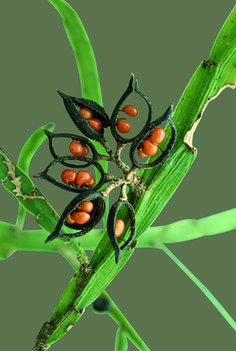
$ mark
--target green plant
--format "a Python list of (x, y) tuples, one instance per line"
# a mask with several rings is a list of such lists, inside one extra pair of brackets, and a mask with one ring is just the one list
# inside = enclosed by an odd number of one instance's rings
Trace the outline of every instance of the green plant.
[[(151, 185), (151, 191), (142, 195), (135, 207), (137, 219), (137, 237), (143, 234), (139, 241), (139, 246), (155, 246), (158, 239), (157, 247), (163, 250), (180, 265), (178, 261), (162, 243), (186, 240), (186, 234), (191, 235), (188, 239), (232, 229), (236, 225), (229, 223), (235, 213), (232, 211), (204, 219), (197, 224), (204, 225), (202, 233), (194, 232), (193, 227), (187, 226), (189, 222), (170, 225), (166, 234), (166, 228), (148, 228), (175, 190), (195, 158), (196, 154), (190, 143), (193, 131), (192, 127), (196, 121), (199, 122), (203, 110), (208, 102), (224, 87), (228, 84), (234, 86), (235, 82), (231, 65), (234, 61), (234, 36), (235, 28), (231, 21), (234, 11), (223, 29), (227, 34), (221, 34), (213, 49), (211, 56), (207, 62), (202, 63), (192, 79), (175, 111), (174, 119), (178, 129), (178, 137), (171, 161), (174, 166), (168, 164), (159, 166), (158, 171), (159, 177)], [(55, 312), (52, 318), (53, 326), (57, 325), (56, 331), (47, 337), (51, 332), (50, 325), (46, 324), (40, 335), (42, 341), (45, 337), (45, 344), (50, 344), (57, 340), (79, 316), (76, 315), (76, 310), (81, 311), (97, 297), (117, 273), (131, 255), (130, 251), (125, 252), (118, 267), (114, 264), (113, 251), (107, 252), (107, 258), (101, 262), (97, 249), (94, 253), (91, 264), (97, 274), (95, 279), (89, 270), (82, 270), (83, 278), (79, 275), (73, 278)], [(27, 176), (21, 170), (27, 172), (31, 156), (28, 151), (36, 151), (44, 136), (40, 128), (27, 143), (20, 155), (17, 169), (2, 151), (1, 155), (2, 163), (1, 177), (4, 181), (3, 185), (10, 191), (17, 190), (15, 195), (21, 204), (36, 217), (40, 226), (48, 232), (52, 231), (58, 218), (54, 216), (53, 210), (49, 207), (47, 202), (39, 191), (32, 192), (34, 186)], [(81, 269), (75, 256), (83, 254), (77, 240), (72, 241), (69, 249), (63, 243), (48, 243), (46, 247), (43, 243), (47, 234), (43, 231), (37, 232), (37, 242), (30, 232), (21, 232), (25, 211), (21, 206), (16, 227), (19, 232), (14, 241), (14, 246), (23, 249), (27, 247), (60, 252), (65, 255), (76, 270)], [(90, 82), (88, 73), (83, 74), (87, 65), (80, 67), (81, 80), (86, 91), (82, 96), (101, 102), (100, 90), (97, 82)], [(13, 245), (9, 238), (14, 226), (2, 222), (2, 240), (5, 244), (1, 246), (3, 259), (5, 257)], [(94, 249), (101, 231), (96, 231), (81, 239), (82, 247), (86, 249)], [(146, 202), (154, 203), (146, 222), (142, 220)], [(235, 323), (210, 294), (210, 299), (218, 306), (231, 325), (235, 328)], [(80, 278), (87, 288), (78, 297), (76, 284)], [(143, 179), (148, 183), (154, 174), (153, 170), (146, 170), (143, 175)], [(132, 339), (135, 344), (142, 342), (132, 329), (127, 336)], [(105, 234), (99, 246), (99, 250), (106, 252), (107, 238)], [(183, 138), (190, 129), (190, 140), (183, 144)], [(71, 309), (71, 298), (74, 294), (76, 309)], [(223, 230), (217, 224), (218, 219), (222, 224), (222, 216), (225, 216)], [(117, 344), (123, 340), (123, 335), (119, 330)], [(93, 288), (98, 282), (102, 282), (98, 289), (92, 293)], [(217, 231), (212, 228), (212, 222), (217, 225)], [(181, 224), (182, 226), (177, 236), (176, 231)], [(156, 205), (155, 198), (162, 198)], [(226, 39), (223, 46), (222, 44), (222, 36)], [(33, 146), (32, 140), (36, 140), (37, 145)], [(118, 315), (122, 320), (122, 326), (124, 322), (122, 315)], [(214, 55), (220, 58), (215, 62)], [(60, 0), (53, 3), (63, 4)], [(197, 85), (194, 94), (190, 94)], [(182, 225), (186, 225), (184, 234)], [(69, 306), (65, 306), (69, 297)], [(45, 127), (52, 129), (52, 124)], [(188, 111), (191, 111), (191, 120), (189, 116)], [(208, 293), (204, 287), (200, 285), (203, 290)], [(163, 189), (168, 190), (163, 195)], [(64, 317), (68, 317), (65, 324)], [(96, 87), (95, 91), (89, 89)], [(193, 109), (194, 100), (196, 108)], [(209, 226), (213, 231), (209, 232)], [(218, 76), (222, 77), (215, 81)], [(217, 45), (221, 39), (220, 46)], [(187, 272), (191, 277), (191, 272)], [(155, 240), (153, 243), (152, 235)]]

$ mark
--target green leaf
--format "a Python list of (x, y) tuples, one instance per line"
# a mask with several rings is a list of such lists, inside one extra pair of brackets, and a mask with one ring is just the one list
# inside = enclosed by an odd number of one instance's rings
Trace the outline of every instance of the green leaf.
[(102, 97), (99, 78), (98, 73), (96, 62), (93, 50), (87, 34), (85, 29), (78, 15), (73, 9), (66, 1), (62, 0), (48, 0), (55, 8), (62, 17), (65, 30), (74, 53), (79, 73), (81, 84), (82, 94), (83, 98), (84, 98), (96, 101), (100, 105), (102, 105)]
[[(236, 59), (236, 37), (235, 39), (236, 25), (235, 17), (236, 15), (236, 7), (234, 7), (218, 36), (214, 44), (209, 60), (202, 62), (191, 79), (182, 96), (174, 112), (173, 120), (175, 121), (177, 132), (177, 138), (172, 152), (168, 160), (154, 169), (144, 171), (143, 176), (145, 183), (149, 186), (150, 190), (142, 194), (135, 207), (138, 222), (137, 229), (137, 238), (148, 228), (159, 214), (175, 191), (179, 185), (196, 157), (197, 150), (192, 146), (192, 140), (194, 132), (203, 115), (203, 113), (208, 103), (213, 99), (225, 88), (230, 86), (234, 89), (236, 82), (236, 69), (235, 65)], [(149, 204), (148, 211), (146, 214), (146, 204)], [(143, 221), (143, 215), (145, 212), (145, 221)], [(212, 124), (214, 127), (214, 120)]]
[(27, 211), (33, 215), (40, 226), (50, 232), (53, 230), (59, 218), (59, 217), (49, 203), (42, 193), (37, 189), (35, 187), (32, 181), (24, 171), (13, 163), (1, 148), (0, 151), (0, 178), (2, 182), (3, 187), (11, 193)]

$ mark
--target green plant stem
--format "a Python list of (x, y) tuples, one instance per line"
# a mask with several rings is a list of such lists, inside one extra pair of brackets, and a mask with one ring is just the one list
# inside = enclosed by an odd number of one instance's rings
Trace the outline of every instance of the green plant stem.
[(18, 229), (19, 230), (23, 230), (26, 214), (27, 212), (25, 208), (19, 203), (18, 212), (16, 222), (16, 224), (15, 224)]
[[(17, 165), (21, 170), (23, 170), (28, 176), (29, 167), (32, 159), (38, 149), (47, 137), (43, 131), (43, 129), (47, 129), (48, 131), (52, 131), (56, 125), (52, 122), (51, 122), (36, 130), (28, 139), (25, 143), (21, 150), (19, 154)], [(20, 203), (16, 222), (16, 226), (18, 230), (23, 229), (25, 217), (26, 215), (26, 210)]]
[(218, 311), (225, 319), (233, 329), (235, 332), (236, 330), (236, 323), (226, 310), (208, 289), (181, 261), (163, 244), (160, 243), (160, 244), (156, 246), (159, 250), (160, 249), (165, 252), (172, 261), (179, 266), (179, 267), (197, 286), (210, 301), (215, 307)]
[(76, 272), (80, 268), (80, 264), (77, 258), (78, 252), (72, 248), (67, 246), (62, 240), (56, 240), (51, 242), (46, 245), (44, 242), (48, 235), (48, 232), (43, 230), (36, 230), (18, 231), (16, 227), (12, 224), (3, 222), (0, 222), (0, 259), (5, 259), (7, 258), (16, 251), (32, 251), (51, 252), (60, 253), (69, 263), (74, 269)]
[(139, 247), (153, 247), (155, 244), (155, 240), (164, 243), (174, 243), (196, 239), (200, 238), (204, 236), (209, 236), (219, 234), (236, 229), (236, 208), (228, 210), (206, 217), (199, 219), (187, 219), (178, 221), (167, 225), (154, 227), (150, 227), (146, 230), (144, 234), (139, 240)]
[(126, 335), (132, 343), (136, 346), (139, 351), (146, 351), (150, 350), (137, 333), (132, 326), (125, 317), (117, 306), (112, 300), (106, 292), (102, 292), (101, 296), (106, 298), (109, 302), (111, 307), (110, 306), (110, 310), (108, 313), (111, 318), (125, 331)]
[[(27, 251), (56, 252), (61, 253), (61, 247), (66, 246), (63, 240), (59, 239), (56, 239), (46, 244), (44, 242), (48, 235), (48, 232), (45, 230), (26, 230), (18, 231), (14, 225), (9, 223), (0, 222), (0, 243), (1, 241), (0, 250), (0, 259), (4, 259), (8, 256), (2, 253), (18, 251)], [(104, 230), (93, 230), (90, 234), (90, 238), (86, 246), (86, 250), (93, 250), (98, 242)], [(74, 239), (73, 242), (78, 245), (82, 242), (81, 238), (78, 240)], [(85, 242), (85, 238), (83, 238), (83, 242)]]
[(126, 351), (128, 350), (128, 346), (127, 337), (125, 330), (121, 327), (120, 326), (117, 330), (115, 343), (115, 347), (114, 351)]
[[(200, 219), (188, 219), (175, 222), (168, 225), (152, 227), (148, 228), (138, 242), (138, 248), (151, 247), (149, 248), (155, 247), (157, 242), (168, 243), (174, 243), (201, 238), (205, 236), (210, 236), (219, 234), (236, 229), (236, 209), (230, 209), (232, 210), (225, 211)], [(44, 230), (18, 230), (14, 225), (3, 222), (0, 222), (0, 240), (1, 244), (0, 251), (0, 258), (4, 259), (8, 257), (7, 253), (11, 254), (15, 251), (43, 251), (58, 252), (58, 247), (65, 244), (60, 238), (46, 244), (44, 242), (48, 235), (48, 231)], [(96, 247), (103, 233), (103, 229), (94, 230), (87, 235), (74, 240), (81, 244), (85, 250), (94, 250)]]
[(63, 19), (63, 24), (70, 43), (74, 53), (80, 78), (81, 84), (82, 94), (83, 98), (90, 99), (96, 101), (100, 105), (102, 105), (102, 97), (100, 84), (96, 61), (94, 53), (89, 39), (86, 31), (78, 15), (73, 9), (66, 1), (62, 0), (48, 0), (55, 8)]

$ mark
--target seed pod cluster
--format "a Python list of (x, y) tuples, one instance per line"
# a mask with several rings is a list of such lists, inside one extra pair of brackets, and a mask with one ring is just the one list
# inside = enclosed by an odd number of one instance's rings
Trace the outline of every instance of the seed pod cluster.
[[(121, 194), (119, 199), (110, 207), (107, 223), (108, 236), (115, 253), (115, 260), (118, 265), (124, 250), (132, 246), (135, 236), (135, 213), (132, 204), (128, 202), (125, 190), (126, 185), (133, 191), (139, 191), (143, 190), (142, 180), (138, 174), (134, 176), (134, 169), (155, 167), (168, 156), (174, 144), (176, 136), (176, 129), (172, 119), (173, 107), (169, 106), (163, 115), (154, 121), (152, 119), (153, 112), (151, 103), (148, 99), (140, 90), (137, 83), (132, 75), (127, 88), (118, 101), (109, 119), (103, 107), (91, 100), (70, 96), (58, 90), (70, 117), (83, 136), (67, 133), (54, 133), (44, 130), (49, 142), (49, 147), (53, 160), (44, 170), (34, 177), (46, 180), (60, 188), (68, 191), (78, 193), (66, 207), (61, 216), (55, 228), (46, 241), (47, 242), (59, 237), (72, 238), (84, 235), (93, 229), (104, 215), (106, 205), (105, 198), (110, 191), (116, 186), (121, 186)], [(144, 126), (135, 137), (128, 137), (131, 127), (130, 121), (138, 121), (140, 117), (137, 107), (125, 101), (134, 92), (146, 103), (148, 111)], [(127, 143), (131, 143), (130, 147), (129, 156), (132, 164), (131, 168), (122, 162), (118, 153), (114, 156), (105, 139), (104, 132), (108, 126), (117, 144), (117, 151), (120, 146), (124, 147)], [(116, 162), (125, 175), (121, 177), (109, 175), (104, 172), (99, 160)], [(60, 155), (55, 145), (56, 141), (67, 140), (67, 155)], [(100, 142), (106, 149), (108, 156), (99, 154), (90, 139)], [(60, 172), (59, 180), (50, 175), (51, 169), (58, 165), (67, 167)], [(97, 180), (92, 176), (88, 167), (98, 170), (99, 176)], [(167, 137), (166, 132), (163, 128), (163, 124), (170, 126), (171, 131)], [(76, 231), (71, 233), (65, 233), (64, 225)], [(120, 216), (119, 209), (126, 208), (124, 217)], [(150, 162), (139, 162), (144, 158), (152, 157)], [(107, 182), (107, 188), (103, 188)]]

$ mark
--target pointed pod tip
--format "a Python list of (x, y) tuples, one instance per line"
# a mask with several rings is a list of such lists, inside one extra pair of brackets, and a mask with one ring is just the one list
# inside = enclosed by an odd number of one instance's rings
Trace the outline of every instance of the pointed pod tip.
[(56, 90), (59, 95), (64, 99), (68, 97), (68, 95), (67, 95), (60, 90), (56, 89), (58, 90)]
[(121, 252), (120, 249), (118, 253), (117, 251), (115, 254), (115, 260), (116, 264), (118, 264), (120, 260), (121, 256)]
[(173, 111), (173, 105), (174, 107), (173, 103), (171, 103), (167, 110), (172, 111)]
[(167, 119), (172, 117), (174, 109), (173, 107), (173, 103), (165, 110), (167, 111), (165, 111), (163, 116), (167, 116)]
[(57, 238), (59, 234), (54, 232), (52, 232), (45, 241), (44, 243), (47, 243)]

